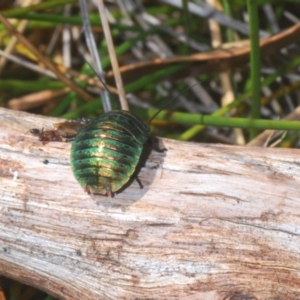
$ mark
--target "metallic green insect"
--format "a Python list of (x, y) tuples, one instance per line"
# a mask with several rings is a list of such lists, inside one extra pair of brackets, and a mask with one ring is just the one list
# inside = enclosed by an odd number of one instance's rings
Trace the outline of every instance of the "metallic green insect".
[(71, 148), (71, 166), (75, 177), (82, 187), (89, 193), (105, 194), (111, 196), (120, 189), (128, 182), (135, 171), (141, 155), (144, 145), (148, 140), (150, 136), (150, 131), (149, 126), (129, 112), (128, 111), (111, 111), (100, 116), (87, 123), (79, 132), (76, 136)]
[(92, 120), (86, 120), (70, 121), (54, 124), (56, 130), (39, 130), (34, 128), (29, 131), (38, 137), (44, 143), (51, 141), (73, 140), (70, 158), (72, 168), (74, 176), (87, 193), (107, 195), (111, 197), (128, 183), (134, 174), (139, 163), (144, 146), (148, 140), (151, 142), (151, 146), (157, 151), (161, 152), (166, 149), (159, 149), (150, 136), (150, 129), (148, 125), (128, 111), (118, 110), (108, 112)]

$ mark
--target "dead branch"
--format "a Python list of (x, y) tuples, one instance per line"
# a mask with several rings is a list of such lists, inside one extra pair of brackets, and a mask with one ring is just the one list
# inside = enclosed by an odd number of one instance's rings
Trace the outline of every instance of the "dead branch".
[(135, 182), (113, 199), (98, 195), (87, 195), (73, 177), (69, 163), (70, 143), (52, 142), (44, 145), (27, 131), (31, 128), (52, 128), (52, 123), (58, 120), (0, 108), (0, 274), (7, 276), (37, 287), (63, 299), (276, 299), (295, 299), (300, 296), (300, 181), (299, 150), (251, 148), (176, 142), (171, 140), (162, 140), (168, 151), (163, 154), (152, 152), (139, 176), (144, 185), (142, 190)]

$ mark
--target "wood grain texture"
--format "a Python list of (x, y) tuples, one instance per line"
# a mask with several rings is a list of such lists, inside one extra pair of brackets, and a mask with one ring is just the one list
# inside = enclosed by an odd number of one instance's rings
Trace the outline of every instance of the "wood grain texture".
[[(63, 299), (296, 299), (300, 299), (300, 178), (299, 150), (250, 148), (177, 142), (163, 139), (164, 146), (169, 150), (164, 154), (152, 152), (139, 176), (144, 185), (142, 190), (135, 181), (113, 199), (98, 195), (85, 194), (73, 177), (69, 162), (70, 143), (52, 142), (44, 145), (27, 131), (31, 128), (52, 128), (52, 123), (58, 120), (4, 109), (0, 110), (0, 274), (19, 280), (42, 289)], [(19, 172), (17, 179), (13, 180), (13, 171)]]

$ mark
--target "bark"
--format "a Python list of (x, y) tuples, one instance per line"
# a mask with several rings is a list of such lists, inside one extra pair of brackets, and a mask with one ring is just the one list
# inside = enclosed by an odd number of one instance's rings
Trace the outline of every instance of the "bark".
[(285, 299), (300, 298), (300, 182), (299, 149), (271, 149), (186, 143), (163, 139), (164, 146), (169, 150), (164, 153), (152, 152), (138, 175), (144, 186), (144, 190), (134, 181), (123, 191), (113, 198), (86, 194), (73, 177), (69, 162), (70, 144), (61, 142), (42, 143), (27, 131), (31, 128), (52, 128), (52, 123), (58, 120), (0, 108), (0, 274), (13, 278), (39, 288), (62, 299)]

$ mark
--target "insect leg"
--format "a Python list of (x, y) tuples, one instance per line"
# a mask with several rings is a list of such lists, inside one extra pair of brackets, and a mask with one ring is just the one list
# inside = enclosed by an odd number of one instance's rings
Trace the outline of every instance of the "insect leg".
[(140, 189), (143, 189), (143, 185), (141, 181), (140, 180), (136, 174), (135, 179), (139, 185)]

